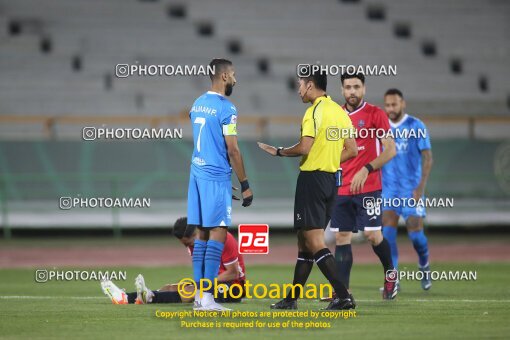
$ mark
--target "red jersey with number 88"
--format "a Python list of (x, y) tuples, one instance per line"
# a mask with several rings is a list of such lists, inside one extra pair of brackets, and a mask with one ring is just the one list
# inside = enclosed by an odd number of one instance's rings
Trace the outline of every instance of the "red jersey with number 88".
[[(342, 186), (338, 188), (338, 195), (354, 195), (350, 190), (351, 183), (355, 174), (367, 164), (376, 159), (382, 150), (382, 146), (377, 136), (381, 136), (390, 130), (389, 120), (386, 113), (381, 109), (374, 105), (363, 102), (356, 110), (349, 112), (345, 106), (343, 107), (349, 115), (353, 125), (357, 132), (356, 142), (358, 149), (358, 155), (348, 160), (340, 165), (342, 169)], [(369, 173), (366, 181), (362, 189), (359, 193), (365, 193), (380, 190), (382, 190), (381, 170), (377, 169)]]

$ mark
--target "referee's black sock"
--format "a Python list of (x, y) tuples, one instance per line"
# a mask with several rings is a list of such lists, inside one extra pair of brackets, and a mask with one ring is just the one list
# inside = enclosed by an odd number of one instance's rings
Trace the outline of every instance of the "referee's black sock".
[(350, 278), (350, 274), (353, 262), (352, 249), (351, 244), (347, 244), (343, 245), (337, 245), (335, 249), (335, 258), (338, 272), (340, 276), (340, 280), (347, 289), (349, 288)]
[(335, 261), (332, 254), (328, 248), (323, 248), (314, 254), (314, 258), (316, 263), (325, 277), (326, 277), (334, 289), (338, 297), (342, 299), (349, 297), (349, 294), (346, 288), (340, 280), (339, 275), (336, 271)]
[[(307, 252), (298, 252), (298, 257), (296, 262), (294, 274), (293, 285), (299, 284), (304, 287), (311, 271), (313, 267), (314, 260), (312, 254)], [(302, 289), (300, 286), (294, 288), (294, 297), (292, 297), (292, 288), (285, 298), (285, 300), (288, 302), (295, 300), (300, 297)]]
[(375, 246), (372, 246), (373, 249), (375, 253), (379, 258), (384, 268), (385, 273), (389, 270), (390, 270), (394, 269), (392, 261), (391, 252), (391, 248), (388, 242), (384, 237), (382, 241), (379, 245)]
[(153, 290), (154, 296), (151, 303), (181, 303), (182, 301), (179, 293), (178, 292), (168, 291), (154, 291)]

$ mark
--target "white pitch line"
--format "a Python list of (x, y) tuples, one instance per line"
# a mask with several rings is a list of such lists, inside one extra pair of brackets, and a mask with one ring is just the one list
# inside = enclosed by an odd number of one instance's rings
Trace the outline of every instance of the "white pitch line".
[(76, 297), (56, 296), (0, 296), (0, 299), (26, 299), (30, 300), (31, 299), (36, 300), (41, 299), (39, 300), (50, 299), (65, 299), (82, 300), (86, 300), (105, 299), (108, 297), (88, 296)]
[(423, 299), (417, 299), (413, 300), (406, 300), (404, 301), (419, 302), (459, 302), (474, 303), (493, 302), (500, 302), (509, 303), (510, 301), (510, 300), (480, 300), (462, 299), (458, 300), (452, 299), (436, 299), (438, 300), (433, 299), (429, 300)]
[[(403, 299), (400, 301), (407, 302), (455, 302), (474, 303), (493, 302), (497, 302), (510, 303), (510, 300), (506, 299), (507, 300), (493, 300), (489, 299), (485, 300), (481, 300), (459, 299), (457, 300), (455, 299)], [(387, 301), (380, 299), (354, 299), (358, 302), (390, 302), (392, 301)], [(279, 299), (273, 299), (263, 298), (261, 299), (253, 299), (260, 301), (275, 301)], [(396, 301), (400, 300), (397, 296)], [(311, 300), (306, 299), (307, 302)]]
[[(60, 299), (83, 300), (104, 300), (108, 297), (90, 296), (73, 297), (65, 296), (0, 296), (0, 299), (25, 299), (29, 300)], [(476, 300), (466, 299), (406, 299), (400, 301), (407, 302), (443, 302), (448, 303), (452, 302), (473, 303), (482, 303), (486, 302), (497, 303), (510, 303), (510, 299), (497, 300), (493, 300), (489, 299), (485, 300), (480, 299)], [(387, 302), (380, 299), (356, 299), (356, 301), (363, 302)], [(264, 298), (262, 299), (254, 299), (254, 301), (274, 301), (278, 299), (272, 299)], [(246, 299), (243, 301), (250, 301), (250, 299)], [(311, 301), (319, 302), (315, 300)]]

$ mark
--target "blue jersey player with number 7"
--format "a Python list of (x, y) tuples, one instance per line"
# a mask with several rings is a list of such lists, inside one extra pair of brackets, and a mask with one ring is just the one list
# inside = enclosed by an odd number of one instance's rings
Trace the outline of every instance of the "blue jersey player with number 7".
[[(237, 142), (237, 109), (227, 98), (231, 94), (236, 81), (234, 68), (231, 61), (224, 59), (213, 59), (209, 64), (215, 71), (210, 76), (212, 83), (211, 90), (198, 97), (192, 107), (189, 115), (192, 123), (194, 146), (192, 157), (188, 193), (188, 225), (196, 226), (199, 231), (199, 237), (194, 242), (194, 250), (192, 259), (194, 278), (198, 285), (203, 278), (212, 281), (217, 277), (227, 233), (227, 229), (231, 222), (232, 198), (231, 172), (233, 168), (241, 185), (243, 208), (251, 205), (253, 198), (253, 194), (250, 188), (245, 171), (242, 157)], [(213, 287), (208, 287), (207, 291), (196, 293), (193, 310), (211, 310), (220, 311), (228, 309), (216, 303), (212, 295)]]

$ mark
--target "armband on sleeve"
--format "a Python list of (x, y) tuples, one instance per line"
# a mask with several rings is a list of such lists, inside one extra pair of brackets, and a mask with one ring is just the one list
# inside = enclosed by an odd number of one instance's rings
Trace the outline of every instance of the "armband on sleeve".
[(237, 129), (236, 124), (226, 124), (228, 125), (223, 125), (223, 135), (226, 136), (236, 136), (237, 134)]

